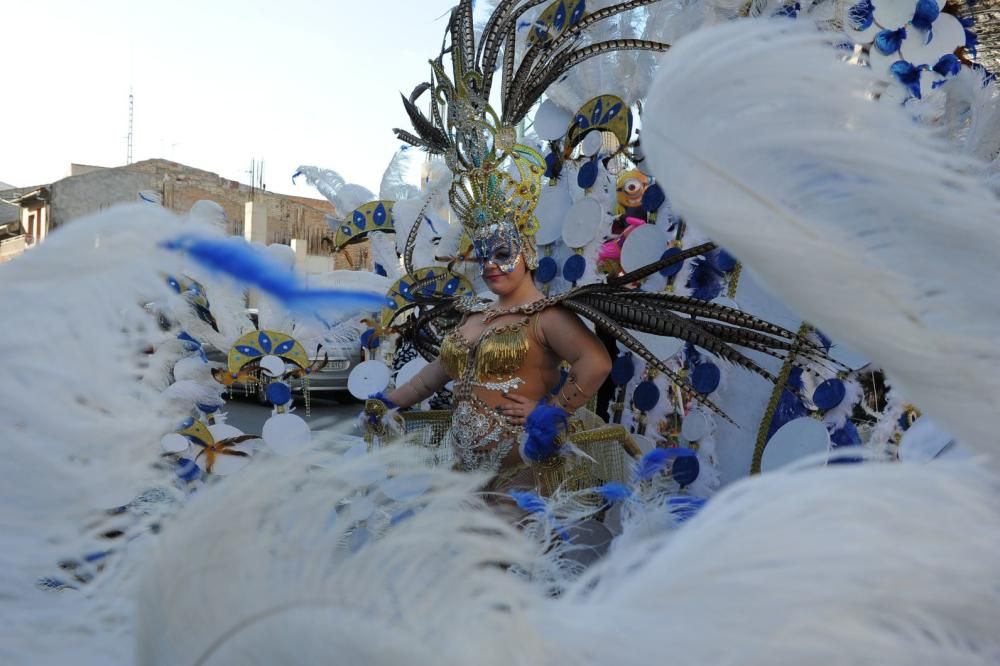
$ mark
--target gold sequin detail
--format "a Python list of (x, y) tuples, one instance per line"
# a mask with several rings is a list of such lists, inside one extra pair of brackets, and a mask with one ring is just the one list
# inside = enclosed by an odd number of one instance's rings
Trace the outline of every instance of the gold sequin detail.
[(464, 376), (470, 357), (474, 357), (475, 367), (474, 378), (475, 382), (485, 382), (497, 378), (509, 379), (514, 377), (525, 361), (529, 348), (527, 325), (530, 320), (526, 318), (516, 323), (487, 329), (481, 336), (478, 346), (474, 349), (457, 330), (453, 332), (442, 341), (439, 356), (443, 368), (452, 379), (458, 379)]

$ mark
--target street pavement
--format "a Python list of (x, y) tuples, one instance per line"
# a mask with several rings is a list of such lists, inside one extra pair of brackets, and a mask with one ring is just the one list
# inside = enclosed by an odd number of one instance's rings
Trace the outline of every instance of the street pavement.
[[(294, 413), (307, 421), (314, 432), (329, 431), (346, 434), (358, 434), (355, 424), (357, 415), (363, 408), (363, 403), (345, 398), (341, 400), (331, 397), (324, 397), (314, 393), (311, 400), (310, 415), (306, 416), (306, 409), (300, 398), (296, 397)], [(261, 434), (264, 422), (271, 416), (271, 406), (259, 404), (251, 398), (246, 398), (241, 395), (234, 395), (222, 409), (227, 415), (227, 422), (245, 433)]]

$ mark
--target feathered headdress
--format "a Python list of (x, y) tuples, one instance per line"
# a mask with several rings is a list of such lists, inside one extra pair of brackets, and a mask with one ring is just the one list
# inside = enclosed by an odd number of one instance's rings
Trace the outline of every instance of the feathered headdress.
[[(505, 270), (511, 269), (519, 254), (523, 254), (530, 269), (538, 266), (533, 237), (538, 225), (534, 215), (546, 166), (543, 157), (530, 147), (517, 143), (517, 126), (549, 86), (576, 65), (592, 57), (621, 50), (666, 51), (667, 44), (639, 39), (611, 39), (580, 44), (580, 39), (608, 19), (658, 0), (626, 0), (586, 14), (586, 2), (553, 1), (534, 23), (525, 50), (517, 57), (517, 31), (523, 17), (540, 1), (503, 0), (495, 7), (477, 42), (473, 17), (473, 0), (462, 0), (452, 12), (444, 49), (432, 63), (432, 81), (419, 84), (403, 102), (414, 131), (395, 129), (398, 139), (443, 157), (455, 176), (448, 198), (482, 259), (492, 258)], [(488, 104), (501, 52), (503, 56), (499, 113)], [(417, 101), (426, 91), (431, 91), (430, 118), (417, 107)], [(450, 55), (451, 73), (445, 70), (445, 55)]]

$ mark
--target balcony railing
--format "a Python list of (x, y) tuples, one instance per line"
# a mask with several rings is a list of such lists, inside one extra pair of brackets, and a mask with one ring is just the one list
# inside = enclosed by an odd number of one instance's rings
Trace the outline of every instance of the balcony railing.
[(0, 261), (6, 261), (12, 259), (24, 252), (24, 250), (32, 245), (32, 238), (26, 234), (25, 234), (8, 239), (0, 240)]

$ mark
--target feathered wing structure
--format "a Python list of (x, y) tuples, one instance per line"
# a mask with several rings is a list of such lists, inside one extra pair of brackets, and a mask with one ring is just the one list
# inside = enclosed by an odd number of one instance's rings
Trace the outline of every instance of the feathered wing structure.
[(533, 588), (506, 572), (506, 567), (525, 563), (532, 551), (516, 530), (471, 495), (486, 478), (420, 467), (414, 450), (398, 447), (350, 459), (327, 453), (256, 467), (194, 499), (179, 516), (175, 528), (165, 533), (149, 564), (139, 598), (138, 663), (147, 666), (159, 664), (312, 664), (330, 661), (347, 664), (511, 664), (525, 654), (545, 656), (538, 633), (525, 623), (519, 610), (540, 601)]
[(363, 204), (376, 198), (371, 191), (358, 184), (348, 183), (335, 171), (313, 166), (300, 166), (293, 175), (293, 181), (300, 175), (305, 176), (308, 183), (314, 187), (333, 205), (339, 215), (346, 215)]
[(380, 184), (379, 199), (396, 201), (418, 197), (420, 193), (418, 188), (407, 182), (407, 174), (412, 162), (412, 152), (405, 146), (396, 152), (385, 171)]
[(666, 59), (648, 100), (649, 115), (643, 129), (650, 162), (680, 214), (737, 255), (802, 316), (836, 338), (846, 340), (884, 368), (898, 388), (970, 446), (990, 451), (996, 439), (991, 416), (1000, 408), (1000, 351), (995, 343), (1000, 307), (995, 291), (1000, 232), (992, 221), (1000, 218), (1000, 203), (985, 181), (976, 176), (983, 164), (955, 154), (949, 145), (910, 121), (898, 107), (871, 101), (876, 84), (868, 71), (841, 62), (823, 34), (781, 23), (747, 21), (701, 31), (680, 42), (672, 58)]
[(1000, 611), (1000, 567), (995, 560), (1000, 541), (1000, 503), (995, 480), (970, 465), (873, 464), (775, 472), (736, 483), (720, 493), (678, 530), (619, 549), (588, 572), (540, 619), (550, 636), (559, 635), (570, 663), (658, 663), (666, 652), (687, 663), (756, 665), (771, 664), (991, 664), (1000, 656), (994, 621)]
[[(608, 281), (574, 288), (557, 296), (541, 300), (532, 306), (532, 312), (556, 305), (570, 310), (614, 335), (617, 340), (676, 382), (685, 392), (687, 384), (662, 360), (658, 358), (636, 337), (635, 332), (679, 338), (771, 381), (775, 378), (737, 347), (781, 358), (796, 353), (806, 361), (833, 364), (815, 343), (796, 333), (755, 317), (735, 308), (691, 298), (662, 293), (641, 292), (627, 287), (630, 283), (677, 263), (708, 252), (716, 247), (707, 243), (667, 257), (647, 266)], [(422, 308), (420, 315), (398, 325), (398, 329), (428, 359), (436, 357), (441, 340), (449, 327), (457, 322), (461, 313), (477, 307), (460, 298), (427, 297), (415, 299), (413, 305)], [(701, 395), (689, 391), (690, 397), (718, 412), (717, 407)]]
[[(0, 305), (4, 313), (4, 343), (0, 356), (4, 371), (0, 386), (3, 416), (0, 420), (0, 449), (4, 461), (0, 469), (0, 531), (5, 535), (0, 562), (0, 663), (109, 663), (127, 662), (130, 609), (122, 585), (121, 550), (136, 547), (115, 534), (131, 519), (128, 512), (107, 513), (128, 504), (146, 490), (160, 486), (164, 473), (156, 469), (159, 437), (174, 429), (191, 407), (138, 380), (146, 370), (148, 350), (166, 337), (144, 305), (165, 298), (169, 290), (161, 273), (177, 274), (179, 257), (162, 249), (160, 243), (183, 230), (194, 231), (198, 225), (181, 225), (176, 215), (157, 207), (131, 203), (74, 221), (21, 258), (0, 266)], [(35, 589), (36, 581), (47, 578), (73, 583), (73, 571), (60, 571), (59, 562), (101, 561), (104, 574), (79, 592), (52, 593)]]

